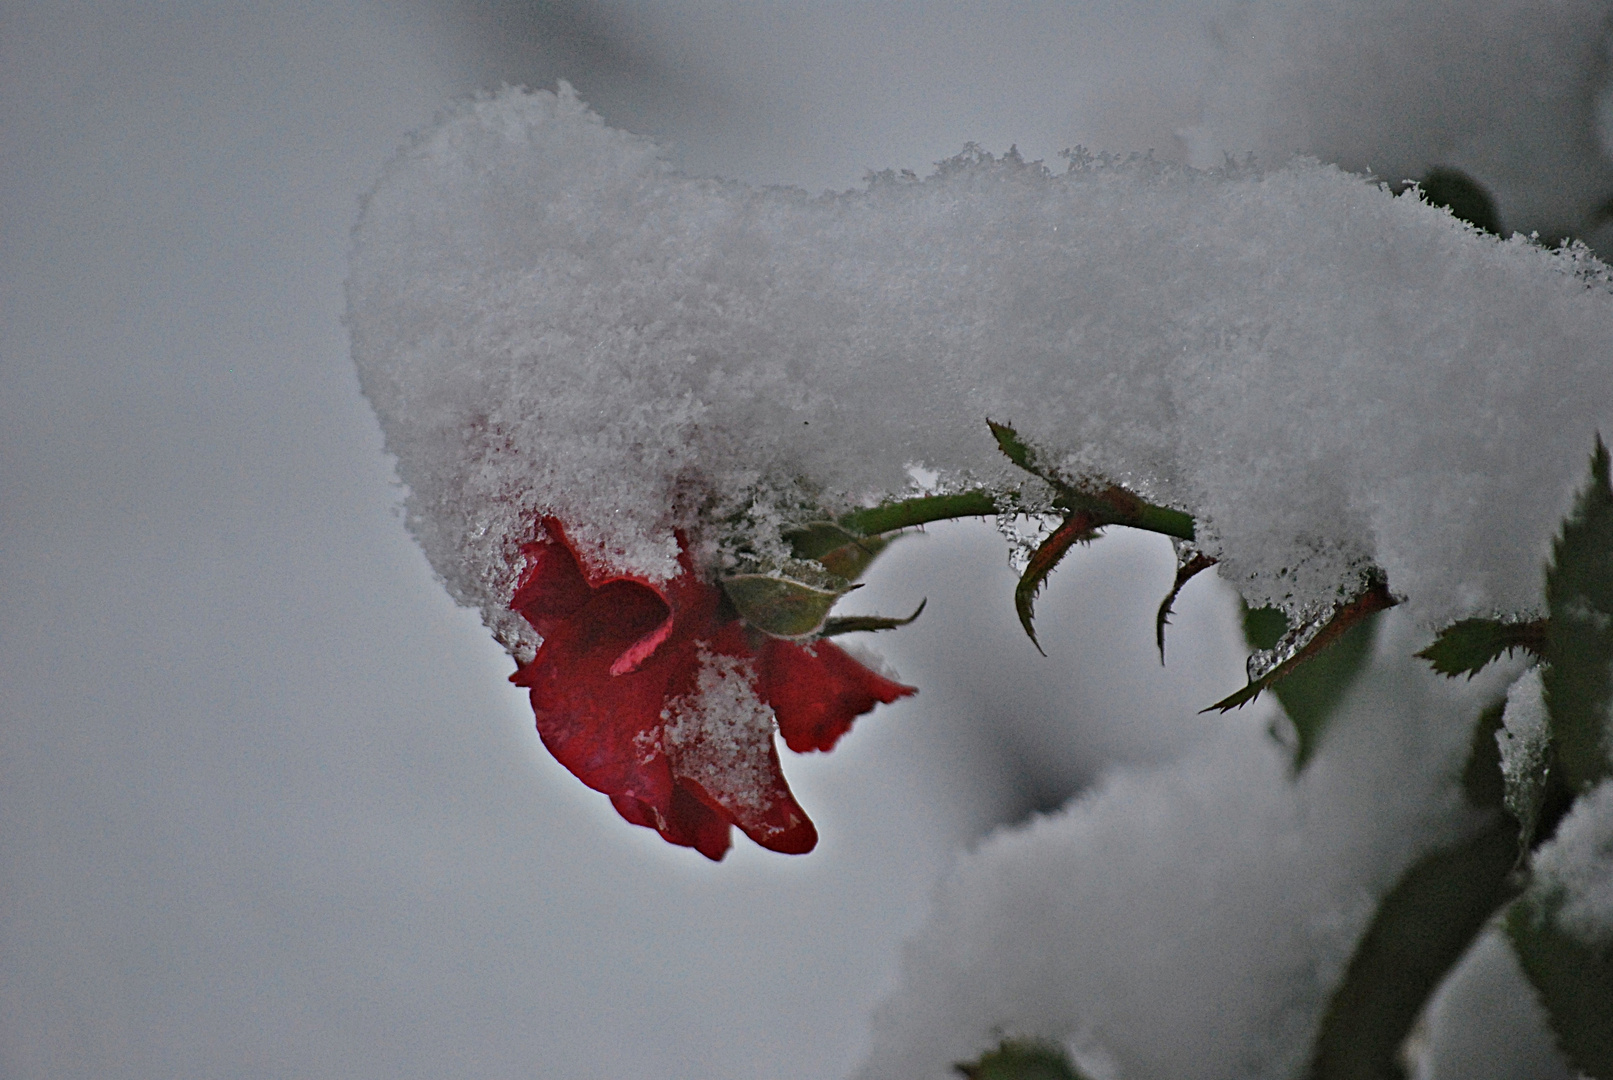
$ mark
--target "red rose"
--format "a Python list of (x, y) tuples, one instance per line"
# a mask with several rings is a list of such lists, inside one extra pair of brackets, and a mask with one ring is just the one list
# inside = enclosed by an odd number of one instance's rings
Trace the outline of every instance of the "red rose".
[(804, 644), (766, 636), (742, 621), (718, 586), (702, 579), (680, 552), (681, 573), (664, 584), (585, 569), (558, 520), (543, 520), (544, 538), (524, 548), (529, 564), (510, 603), (544, 638), (536, 656), (511, 678), (528, 689), (541, 738), (554, 757), (587, 785), (606, 794), (626, 821), (655, 829), (666, 839), (719, 861), (730, 847), (729, 826), (736, 825), (761, 846), (784, 853), (804, 853), (816, 846), (816, 829), (789, 792), (772, 738), (775, 725), (793, 751), (829, 750), (858, 716), (916, 690), (881, 677), (827, 641)]

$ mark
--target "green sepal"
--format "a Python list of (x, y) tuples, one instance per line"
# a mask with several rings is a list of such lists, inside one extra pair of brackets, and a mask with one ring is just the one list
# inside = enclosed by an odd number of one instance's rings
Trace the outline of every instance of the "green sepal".
[(1047, 578), (1074, 544), (1091, 541), (1097, 535), (1090, 515), (1078, 511), (1067, 517), (1056, 530), (1046, 537), (1032, 554), (1015, 590), (1015, 606), (1021, 624), (1035, 647), (1045, 656), (1034, 631), (1033, 622), (1035, 599)]
[(1545, 652), (1547, 620), (1513, 621), (1473, 618), (1458, 621), (1440, 631), (1433, 643), (1414, 655), (1428, 661), (1435, 671), (1449, 677), (1466, 674), (1470, 679), (1491, 662), (1520, 648), (1539, 656)]
[(1517, 893), (1513, 873), (1517, 849), (1517, 825), (1497, 812), (1482, 831), (1465, 841), (1439, 849), (1414, 863), (1381, 901), (1328, 1006), (1314, 1044), (1307, 1080), (1382, 1080), (1403, 1075), (1398, 1058), (1403, 1043), (1431, 996), (1494, 914)]
[(1613, 1080), (1613, 935), (1589, 942), (1561, 924), (1560, 913), (1566, 898), (1559, 887), (1545, 888), (1537, 883), (1509, 910), (1505, 925), (1520, 964), (1544, 1006), (1559, 1049), (1576, 1070), (1596, 1080)]
[(989, 1051), (973, 1063), (956, 1063), (952, 1068), (967, 1080), (1085, 1080), (1085, 1076), (1075, 1068), (1062, 1048), (1050, 1042), (1032, 1039), (1004, 1039), (996, 1049)]
[(1297, 668), (1316, 657), (1341, 639), (1346, 632), (1369, 616), (1399, 603), (1393, 596), (1381, 576), (1374, 576), (1363, 591), (1352, 600), (1339, 607), (1325, 625), (1291, 656), (1258, 679), (1253, 680), (1235, 693), (1199, 711), (1219, 710), (1224, 713), (1254, 700), (1262, 692), (1291, 675)]
[(827, 638), (855, 632), (874, 632), (902, 627), (913, 623), (924, 609), (927, 603), (925, 598), (910, 616), (902, 618), (875, 616), (856, 616), (834, 617), (827, 619), (819, 633), (820, 637)]
[(1591, 478), (1553, 545), (1553, 557), (1546, 574), (1546, 598), (1549, 616), (1542, 681), (1557, 759), (1571, 790), (1583, 793), (1613, 771), (1609, 756), (1609, 710), (1613, 703), (1613, 490), (1609, 484), (1609, 454), (1598, 434), (1591, 462)]
[(798, 559), (817, 560), (831, 552), (861, 540), (860, 534), (853, 533), (836, 523), (828, 521), (815, 521), (783, 534), (783, 539), (790, 544), (793, 556)]
[(795, 559), (815, 561), (831, 574), (848, 581), (859, 579), (877, 556), (883, 552), (899, 533), (866, 535), (855, 533), (834, 522), (818, 521), (785, 533), (782, 538), (790, 545)]
[(786, 638), (798, 638), (814, 635), (824, 627), (832, 607), (848, 590), (823, 589), (790, 579), (760, 574), (745, 574), (722, 579), (721, 584), (728, 598), (746, 622), (770, 636)]

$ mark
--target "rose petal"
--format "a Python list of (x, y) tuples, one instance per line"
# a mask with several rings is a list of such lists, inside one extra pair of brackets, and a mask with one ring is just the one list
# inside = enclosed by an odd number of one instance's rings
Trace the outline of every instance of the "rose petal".
[(878, 703), (888, 704), (918, 691), (880, 676), (831, 643), (821, 641), (805, 646), (770, 638), (761, 650), (758, 660), (761, 695), (771, 704), (787, 746), (794, 752), (828, 751), (850, 727), (855, 718), (872, 710)]
[(588, 786), (611, 795), (626, 793), (668, 813), (673, 783), (660, 743), (663, 705), (668, 695), (687, 692), (695, 659), (691, 645), (686, 657), (658, 656), (634, 673), (618, 676), (610, 673), (612, 660), (664, 621), (666, 606), (652, 589), (630, 582), (619, 580), (594, 591), (590, 600), (550, 632), (531, 663), (517, 672), (512, 681), (528, 688), (540, 736), (555, 758)]

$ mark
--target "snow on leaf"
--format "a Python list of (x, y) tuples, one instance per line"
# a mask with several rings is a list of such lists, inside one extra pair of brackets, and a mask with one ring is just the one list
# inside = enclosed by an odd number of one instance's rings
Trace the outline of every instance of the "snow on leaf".
[(1535, 668), (1525, 672), (1509, 688), (1500, 729), (1495, 734), (1499, 755), (1499, 766), (1504, 784), (1504, 805), (1519, 825), (1520, 853), (1526, 853), (1532, 844), (1545, 802), (1551, 773), (1552, 752), (1551, 731), (1542, 694), (1541, 670)]
[(1613, 782), (1608, 781), (1580, 796), (1550, 842), (1537, 851), (1530, 886), (1508, 914), (1506, 927), (1521, 965), (1546, 1008), (1549, 1022), (1564, 1055), (1577, 1070), (1597, 1080), (1613, 1080), (1613, 935)]

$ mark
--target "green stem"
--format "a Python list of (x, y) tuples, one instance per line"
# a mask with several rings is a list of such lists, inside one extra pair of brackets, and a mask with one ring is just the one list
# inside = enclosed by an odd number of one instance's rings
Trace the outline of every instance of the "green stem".
[(870, 536), (942, 520), (994, 515), (1000, 512), (994, 498), (987, 492), (978, 490), (944, 495), (922, 496), (897, 502), (850, 512), (837, 520), (840, 526), (857, 535)]

